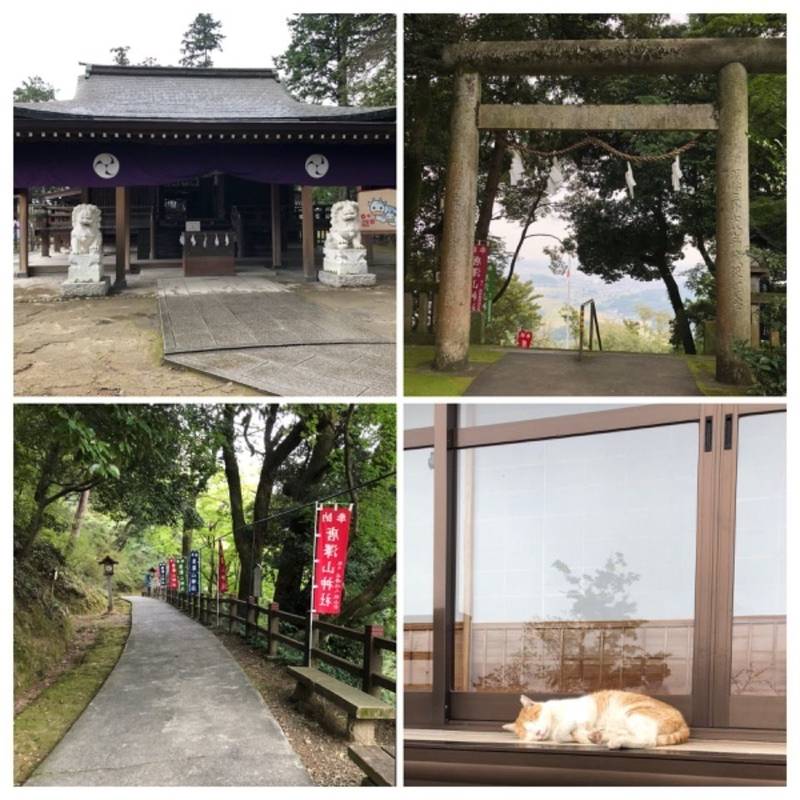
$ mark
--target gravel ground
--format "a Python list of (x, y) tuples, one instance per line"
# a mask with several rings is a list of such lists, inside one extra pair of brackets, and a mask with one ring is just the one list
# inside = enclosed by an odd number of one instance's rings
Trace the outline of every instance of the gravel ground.
[(35, 396), (59, 395), (148, 396), (256, 395), (256, 391), (248, 387), (163, 363), (157, 301), (154, 293), (147, 295), (134, 293), (91, 299), (61, 300), (42, 279), (31, 279), (40, 282), (15, 289), (14, 379), (16, 395)]
[[(220, 639), (238, 661), (269, 707), (316, 785), (333, 786), (356, 786), (361, 784), (363, 773), (348, 757), (346, 738), (331, 733), (328, 728), (335, 726), (344, 728), (344, 715), (325, 704), (326, 723), (325, 727), (318, 721), (302, 715), (289, 700), (295, 685), (280, 663), (267, 661), (263, 655), (244, 644), (238, 636), (224, 633), (216, 633)], [(395, 746), (395, 728), (393, 723), (381, 723), (378, 727), (377, 739), (381, 745)]]

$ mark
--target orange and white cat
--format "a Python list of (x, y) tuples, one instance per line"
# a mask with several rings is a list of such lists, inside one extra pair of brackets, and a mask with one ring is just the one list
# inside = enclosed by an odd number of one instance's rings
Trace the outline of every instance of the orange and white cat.
[(681, 712), (666, 703), (638, 693), (614, 690), (605, 690), (575, 698), (552, 700), (538, 703), (524, 695), (520, 697), (522, 708), (516, 721), (502, 726), (525, 741), (577, 742), (583, 744), (605, 744), (609, 749), (632, 748), (651, 748), (682, 743), (688, 740), (690, 732)]

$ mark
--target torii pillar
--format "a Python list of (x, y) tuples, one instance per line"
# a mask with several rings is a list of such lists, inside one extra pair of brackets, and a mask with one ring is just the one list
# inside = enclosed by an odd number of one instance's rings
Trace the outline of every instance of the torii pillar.
[(733, 352), (735, 344), (741, 342), (749, 345), (751, 332), (751, 306), (749, 217), (748, 99), (747, 71), (741, 63), (729, 63), (721, 69), (718, 76), (718, 103), (719, 123), (717, 143), (716, 182), (716, 261), (715, 268), (717, 303), (717, 347), (716, 378), (723, 383), (740, 384), (750, 382), (746, 368)]
[(451, 119), (449, 159), (447, 166), (441, 260), (441, 276), (437, 299), (438, 317), (435, 331), (436, 349), (436, 369), (460, 369), (467, 364), (469, 344), (471, 283), (472, 279), (472, 255), (476, 207), (479, 143), (477, 121), (480, 102), (480, 74), (471, 71), (458, 73), (455, 80), (454, 102)]

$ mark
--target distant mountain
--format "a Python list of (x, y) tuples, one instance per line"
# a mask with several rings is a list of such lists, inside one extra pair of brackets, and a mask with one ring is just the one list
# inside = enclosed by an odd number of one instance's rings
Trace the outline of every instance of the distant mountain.
[[(585, 300), (594, 299), (599, 319), (638, 319), (637, 307), (646, 306), (654, 311), (667, 312), (672, 316), (672, 310), (663, 281), (644, 282), (626, 278), (611, 284), (605, 283), (597, 276), (583, 274), (579, 269), (573, 266), (570, 273), (569, 286), (570, 303), (577, 308)], [(568, 281), (566, 277), (555, 275), (549, 270), (548, 261), (524, 259), (518, 262), (516, 271), (520, 278), (533, 283), (535, 293), (542, 296), (538, 301), (542, 309), (543, 317), (548, 326), (551, 338), (557, 343), (566, 341), (566, 328), (558, 312), (567, 301)], [(684, 301), (693, 296), (686, 286), (684, 272), (691, 264), (678, 266), (677, 281)]]

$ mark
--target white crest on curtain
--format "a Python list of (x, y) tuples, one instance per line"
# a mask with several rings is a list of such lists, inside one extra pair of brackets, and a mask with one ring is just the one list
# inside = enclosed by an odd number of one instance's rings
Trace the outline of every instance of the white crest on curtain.
[(509, 181), (511, 186), (515, 186), (524, 178), (524, 168), (522, 160), (518, 151), (513, 149), (512, 154), (512, 161), (509, 176)]
[(671, 174), (672, 178), (672, 187), (675, 192), (680, 191), (681, 185), (681, 180), (683, 176), (680, 164), (679, 155), (676, 155), (672, 165), (672, 170)]
[(558, 158), (554, 156), (552, 160), (552, 166), (548, 177), (547, 190), (547, 194), (553, 194), (558, 191), (564, 180), (560, 162)]
[(625, 175), (625, 179), (629, 196), (632, 200), (634, 197), (634, 188), (636, 185), (630, 161), (627, 161), (627, 169)]

